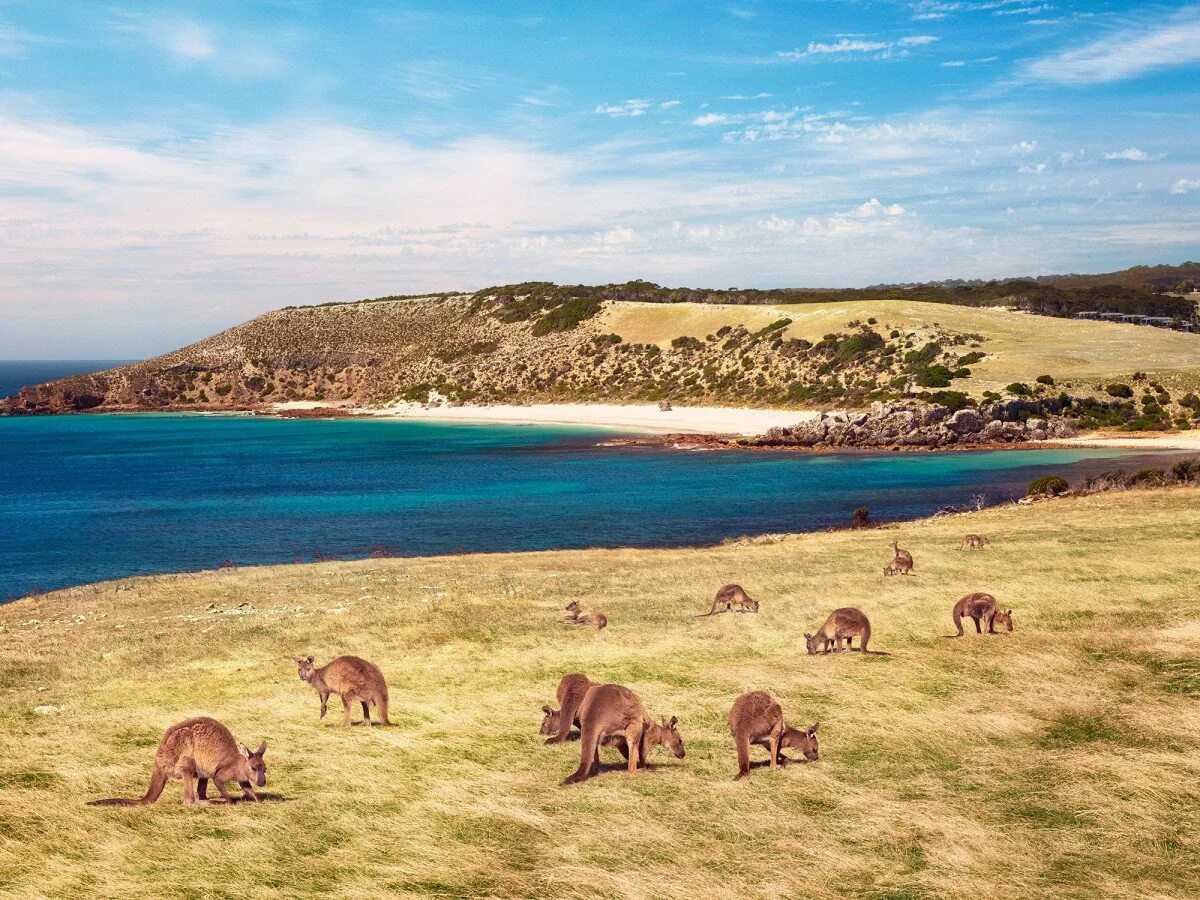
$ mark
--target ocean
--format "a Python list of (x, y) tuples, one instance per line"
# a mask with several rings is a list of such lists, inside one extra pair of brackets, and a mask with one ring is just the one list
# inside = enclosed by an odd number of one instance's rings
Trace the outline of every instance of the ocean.
[(594, 444), (614, 432), (582, 428), (447, 424), (391, 420), (298, 420), (236, 415), (86, 415), (0, 419), (0, 598), (128, 575), (323, 558), (618, 546), (698, 545), (746, 534), (813, 530), (847, 524), (855, 507), (866, 506), (878, 520), (924, 516), (947, 504), (964, 504), (980, 493), (994, 503), (1020, 496), (1031, 479), (1051, 472), (1073, 477), (1114, 466), (1115, 451), (1079, 449), (911, 454), (822, 455), (749, 452), (687, 452), (656, 448), (600, 448)]
[(100, 371), (127, 364), (134, 360), (0, 360), (0, 399), (15, 394), (23, 387), (74, 375)]

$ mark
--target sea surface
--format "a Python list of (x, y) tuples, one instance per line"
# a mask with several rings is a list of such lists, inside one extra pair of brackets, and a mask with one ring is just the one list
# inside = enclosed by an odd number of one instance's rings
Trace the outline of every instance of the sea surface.
[(333, 557), (353, 558), (381, 551), (398, 555), (588, 547), (697, 545), (746, 534), (811, 530), (847, 524), (855, 507), (866, 506), (881, 521), (926, 515), (947, 504), (966, 504), (978, 493), (995, 502), (1020, 496), (1031, 479), (1051, 472), (1073, 477), (1117, 466), (1112, 450), (1046, 450), (913, 454), (822, 455), (749, 452), (689, 452), (655, 448), (600, 448), (594, 444), (614, 432), (565, 427), (446, 424), (392, 420), (296, 420), (257, 416), (174, 414), (89, 415), (0, 418), (0, 598), (129, 575)]

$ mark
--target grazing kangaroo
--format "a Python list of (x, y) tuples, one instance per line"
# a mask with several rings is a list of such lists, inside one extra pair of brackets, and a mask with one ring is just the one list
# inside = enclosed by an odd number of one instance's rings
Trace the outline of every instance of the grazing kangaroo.
[(682, 741), (678, 739), (677, 720), (673, 718), (670, 723), (654, 726), (636, 693), (623, 686), (614, 684), (593, 685), (588, 692), (579, 711), (579, 720), (581, 724), (581, 761), (578, 769), (562, 783), (568, 784), (581, 782), (599, 773), (599, 746), (624, 746), (627, 756), (629, 773), (635, 773), (639, 765), (644, 765), (652, 740), (664, 743), (672, 749), (679, 759), (684, 756)]
[(852, 639), (856, 637), (860, 638), (860, 651), (866, 653), (871, 633), (871, 626), (866, 616), (858, 608), (839, 608), (828, 617), (816, 634), (805, 634), (808, 654), (828, 651), (831, 644), (835, 652), (842, 652), (841, 641), (845, 640), (847, 649), (852, 649)]
[[(644, 731), (638, 761), (638, 767), (645, 767), (649, 751), (658, 746), (664, 746), (671, 750), (676, 758), (682, 759), (686, 756), (682, 740), (677, 728), (678, 720), (674, 716), (669, 721), (664, 717), (659, 725), (648, 721)], [(625, 760), (629, 760), (630, 754), (626, 736), (618, 734), (609, 736), (601, 741), (601, 746), (614, 747), (620, 752)]]
[(370, 725), (370, 707), (376, 705), (378, 724), (389, 725), (388, 690), (383, 674), (375, 664), (354, 656), (341, 656), (334, 659), (323, 667), (316, 667), (312, 655), (304, 659), (293, 657), (298, 666), (298, 675), (301, 680), (309, 683), (317, 690), (321, 704), (320, 719), (326, 716), (328, 698), (331, 693), (340, 695), (344, 709), (343, 726), (351, 726), (351, 707), (355, 701), (361, 704), (365, 722)]
[(186, 720), (168, 728), (158, 746), (149, 787), (142, 798), (114, 798), (91, 801), (89, 805), (137, 806), (152, 804), (158, 799), (169, 780), (180, 780), (183, 785), (183, 805), (198, 805), (213, 802), (206, 798), (207, 781), (213, 779), (223, 799), (217, 802), (234, 802), (225, 785), (234, 781), (242, 788), (244, 799), (260, 801), (252, 786), (264, 787), (266, 783), (266, 768), (263, 758), (267, 746), (264, 741), (254, 753), (236, 741), (229, 729), (217, 720), (205, 716)]
[(751, 612), (758, 613), (760, 605), (758, 601), (750, 597), (739, 584), (730, 584), (724, 586), (718, 591), (709, 611), (696, 617), (706, 617), (722, 612), (734, 611), (735, 607), (737, 612)]
[(974, 534), (967, 534), (964, 538), (960, 547), (961, 550), (982, 550), (991, 542), (987, 537)]
[(956, 638), (964, 635), (962, 618), (973, 618), (977, 633), (982, 633), (981, 621), (986, 620), (988, 624), (988, 634), (996, 633), (996, 624), (1006, 626), (1009, 632), (1013, 631), (1012, 610), (1003, 611), (998, 608), (996, 598), (986, 593), (972, 593), (961, 598), (953, 608), (952, 615), (957, 631)]
[(566, 674), (560, 681), (557, 690), (557, 698), (561, 709), (555, 710), (548, 706), (541, 707), (545, 715), (539, 732), (544, 735), (552, 735), (544, 743), (551, 744), (565, 741), (569, 735), (572, 725), (579, 725), (579, 711), (588, 690), (595, 685), (587, 676), (579, 673)]
[(913, 573), (914, 563), (911, 553), (898, 547), (898, 542), (893, 541), (890, 545), (894, 552), (894, 557), (892, 563), (884, 571), (884, 575), (901, 574), (909, 575)]
[(781, 751), (791, 746), (801, 750), (807, 760), (814, 761), (820, 757), (816, 734), (819, 722), (805, 730), (792, 728), (784, 722), (781, 706), (764, 691), (752, 691), (741, 695), (735, 700), (728, 717), (728, 723), (737, 748), (739, 771), (735, 781), (749, 774), (749, 746), (753, 744), (766, 748), (769, 753), (769, 764), (772, 769), (788, 761)]
[(565, 609), (570, 614), (567, 620), (567, 624), (595, 626), (599, 631), (607, 626), (607, 617), (602, 612), (591, 610), (583, 610), (577, 601), (572, 601)]

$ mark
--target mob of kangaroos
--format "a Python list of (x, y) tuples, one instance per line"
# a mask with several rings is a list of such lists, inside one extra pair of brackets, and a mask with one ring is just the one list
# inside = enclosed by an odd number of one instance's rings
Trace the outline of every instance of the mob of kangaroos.
[(899, 548), (898, 542), (893, 541), (890, 545), (894, 553), (894, 557), (891, 563), (884, 570), (884, 575), (886, 576), (899, 574), (904, 575), (909, 575), (913, 574), (914, 566), (913, 558), (910, 552)]
[(726, 612), (733, 611), (758, 613), (760, 606), (759, 602), (748, 595), (739, 584), (727, 584), (718, 591), (709, 611), (696, 617), (705, 617), (714, 615), (720, 612)]
[(599, 631), (606, 627), (608, 620), (604, 613), (593, 610), (583, 610), (577, 601), (572, 601), (565, 609), (569, 615), (566, 619), (566, 623), (581, 626), (594, 626)]
[(627, 760), (629, 773), (636, 773), (637, 769), (645, 766), (650, 751), (656, 746), (666, 746), (681, 760), (686, 754), (677, 728), (678, 718), (662, 719), (661, 724), (654, 724), (637, 695), (626, 687), (614, 684), (593, 684), (587, 691), (578, 713), (581, 730), (581, 761), (577, 770), (565, 779), (564, 784), (579, 783), (599, 773), (600, 767), (599, 747), (615, 747)]
[(371, 725), (370, 706), (376, 706), (378, 725), (390, 725), (388, 714), (388, 688), (382, 672), (375, 664), (354, 656), (341, 656), (334, 659), (323, 667), (316, 667), (312, 655), (304, 659), (292, 657), (297, 664), (299, 678), (313, 686), (320, 699), (320, 719), (324, 718), (327, 711), (327, 702), (330, 694), (340, 694), (344, 707), (343, 726), (351, 726), (351, 707), (356, 702), (360, 702), (365, 724)]
[(736, 697), (728, 717), (728, 724), (735, 741), (738, 761), (738, 773), (734, 780), (747, 776), (750, 770), (749, 747), (753, 744), (766, 748), (769, 753), (769, 765), (772, 770), (789, 761), (783, 754), (782, 749), (798, 748), (809, 762), (819, 759), (819, 748), (816, 733), (819, 727), (818, 721), (807, 729), (797, 729), (786, 725), (780, 705), (765, 691), (752, 691)]
[[(241, 787), (244, 799), (259, 802), (252, 785), (266, 786), (266, 768), (263, 758), (266, 748), (265, 741), (253, 753), (244, 745), (238, 743), (229, 729), (217, 720), (205, 716), (185, 720), (167, 729), (157, 748), (149, 787), (141, 798), (113, 798), (90, 801), (90, 805), (137, 806), (152, 804), (158, 799), (170, 779), (183, 782), (183, 805), (200, 805), (215, 802), (234, 802), (227, 789), (227, 783), (234, 782)], [(208, 779), (214, 780), (222, 800), (209, 800), (206, 795)]]

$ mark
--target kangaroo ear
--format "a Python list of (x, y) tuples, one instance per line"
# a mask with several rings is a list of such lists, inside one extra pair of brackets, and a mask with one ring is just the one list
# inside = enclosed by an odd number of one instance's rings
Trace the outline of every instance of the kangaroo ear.
[(670, 720), (669, 727), (674, 728), (678, 725), (678, 721), (677, 717), (672, 716)]
[(307, 657), (307, 662), (309, 663), (313, 663), (314, 661), (314, 657), (310, 655), (310, 656)]
[(247, 758), (251, 755), (249, 749), (243, 744), (239, 743), (238, 746), (239, 751), (242, 756)]
[(811, 736), (816, 734), (820, 724), (819, 721), (813, 724), (808, 730), (808, 734)]
[(812, 635), (808, 633), (805, 633), (804, 637), (805, 635), (806, 640), (812, 638)]
[(267, 748), (267, 745), (265, 741), (262, 741), (258, 749), (255, 754), (261, 757), (265, 752)]
[(547, 705), (543, 705), (542, 710), (548, 715), (553, 715), (553, 709)]
[(1011, 616), (1012, 612), (1012, 610), (1010, 609), (1008, 609), (1005, 614), (1009, 616)]
[(303, 663), (305, 661), (298, 657), (292, 656), (291, 658), (294, 662), (298, 664), (298, 665)]

